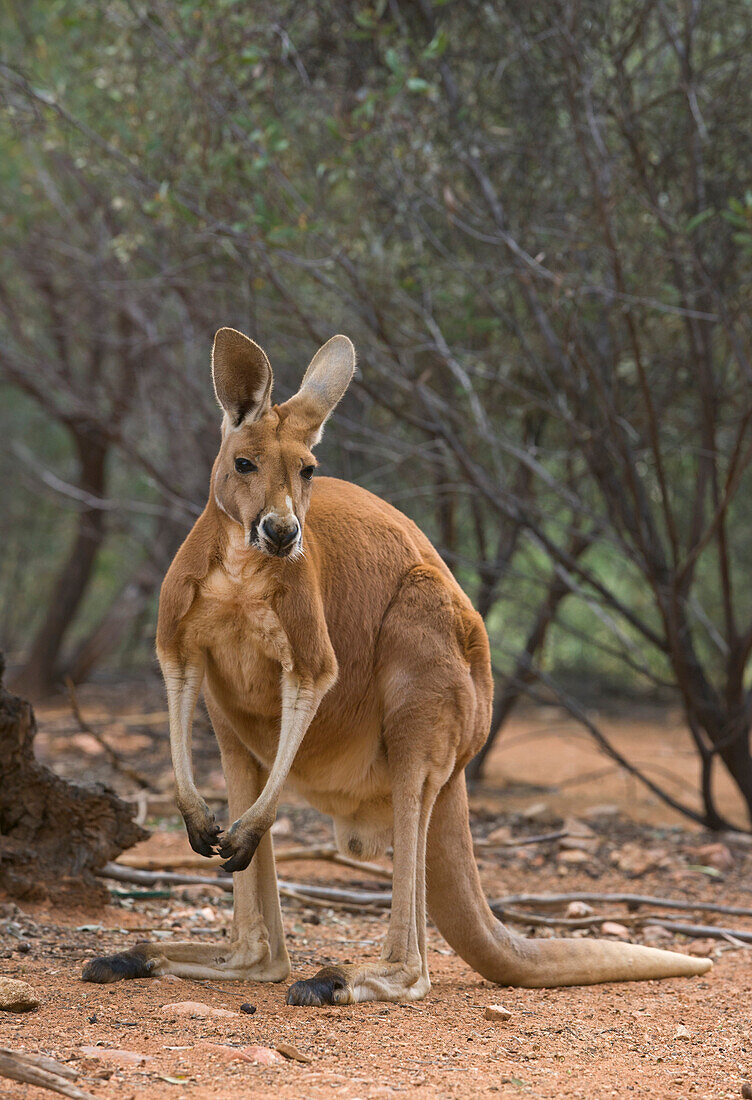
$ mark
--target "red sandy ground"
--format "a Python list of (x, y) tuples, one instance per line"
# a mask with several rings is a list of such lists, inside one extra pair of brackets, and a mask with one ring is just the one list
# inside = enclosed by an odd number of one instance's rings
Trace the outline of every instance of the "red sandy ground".
[[(704, 978), (546, 991), (500, 989), (482, 980), (448, 950), (435, 929), (429, 931), (432, 991), (417, 1005), (372, 1004), (317, 1010), (284, 1006), (285, 986), (151, 979), (98, 987), (79, 982), (82, 959), (132, 943), (156, 930), (201, 942), (222, 934), (230, 922), (229, 898), (211, 887), (202, 896), (176, 888), (170, 898), (113, 898), (113, 905), (98, 913), (0, 909), (0, 973), (28, 980), (44, 998), (34, 1014), (0, 1016), (0, 1045), (67, 1060), (81, 1072), (77, 1084), (103, 1100), (145, 1097), (195, 1100), (243, 1097), (446, 1097), (570, 1098), (641, 1097), (739, 1097), (752, 1068), (749, 1001), (752, 965), (748, 950), (718, 940), (689, 941), (677, 935), (666, 946), (711, 954), (717, 962)], [(543, 832), (575, 811), (579, 816), (606, 802), (612, 811), (589, 818), (600, 843), (584, 864), (567, 865), (555, 843), (483, 854), (480, 867), (489, 896), (520, 891), (625, 890), (751, 906), (748, 878), (752, 849), (731, 839), (733, 867), (719, 875), (701, 869), (697, 850), (710, 840), (628, 782), (559, 716), (546, 711), (516, 721), (492, 757), (488, 785), (473, 799), (476, 835), (485, 836), (502, 823), (520, 835)], [(377, 957), (387, 918), (305, 906), (282, 900), (295, 978), (309, 975), (323, 961)], [(694, 762), (680, 727), (663, 716), (611, 727), (629, 756), (672, 773), (672, 792), (684, 794), (694, 775)], [(74, 732), (63, 705), (40, 714), (39, 752), (61, 772), (80, 775), (82, 755), (92, 776), (112, 778), (96, 746)], [(140, 732), (145, 721), (161, 722), (155, 711), (132, 722), (123, 703), (119, 720), (100, 727), (134, 764), (155, 773), (165, 766), (165, 744)], [(232, 1046), (292, 1044), (313, 1060), (267, 1067), (224, 1060), (203, 1042)], [(367, 874), (324, 863), (287, 862), (279, 873), (286, 879), (377, 888)], [(292, 801), (281, 812), (291, 823), (278, 845), (327, 842), (327, 824)], [(246, 1001), (256, 1006), (256, 1014), (227, 1019), (169, 1019), (160, 1010), (164, 1004), (188, 999), (236, 1010)], [(660, 866), (631, 881), (613, 863), (626, 844), (663, 850)], [(176, 820), (162, 818), (144, 850), (157, 858), (187, 850)], [(107, 1049), (125, 1049), (150, 1056), (144, 1065), (121, 1067), (107, 1061)], [(48, 1092), (0, 1080), (0, 1097), (41, 1100)], [(205, 784), (219, 783), (211, 747), (198, 745)], [(111, 714), (94, 693), (81, 699), (91, 722)], [(506, 1023), (487, 1022), (482, 1010), (499, 1002), (513, 1013)], [(718, 789), (723, 809), (741, 823), (740, 811), (728, 787)], [(696, 921), (743, 928), (744, 920), (696, 915)], [(598, 912), (616, 919), (628, 910), (600, 904)], [(101, 1059), (82, 1057), (84, 1045), (101, 1047)], [(542, 802), (532, 823), (518, 812)]]

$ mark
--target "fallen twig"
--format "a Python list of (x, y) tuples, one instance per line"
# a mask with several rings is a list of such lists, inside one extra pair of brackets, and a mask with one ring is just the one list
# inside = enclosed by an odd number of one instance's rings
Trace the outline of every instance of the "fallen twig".
[(277, 862), (306, 860), (316, 860), (329, 861), (355, 870), (362, 871), (387, 880), (392, 881), (392, 870), (370, 862), (361, 862), (344, 855), (331, 845), (313, 848), (300, 847), (284, 849), (275, 849), (275, 858)]
[(705, 925), (693, 925), (669, 921), (658, 918), (649, 918), (644, 921), (645, 926), (659, 926), (673, 932), (693, 938), (727, 939), (731, 937), (744, 943), (752, 943), (752, 932)]
[[(365, 906), (388, 907), (391, 903), (391, 891), (362, 891), (291, 882), (279, 879), (278, 884), (280, 893), (297, 899), (316, 900), (328, 903), (360, 907)], [(185, 885), (217, 886), (227, 892), (233, 892), (233, 881), (230, 875), (213, 877), (164, 871), (147, 871), (126, 867), (113, 863), (108, 863), (98, 872), (101, 877), (147, 886), (152, 886), (160, 882)]]
[(742, 907), (728, 906), (713, 902), (691, 901), (627, 893), (572, 892), (559, 894), (520, 894), (503, 896), (492, 902), (492, 907), (517, 906), (527, 906), (545, 908), (553, 908), (575, 901), (594, 903), (625, 904), (629, 906), (646, 906), (686, 911), (711, 912), (727, 915), (752, 917), (752, 909)]
[(625, 925), (645, 923), (647, 918), (643, 916), (614, 914), (592, 915), (574, 918), (558, 917), (544, 917), (537, 914), (527, 913), (511, 907), (504, 906), (495, 902), (490, 905), (492, 910), (496, 916), (516, 923), (538, 927), (556, 927), (572, 929), (595, 927), (606, 921), (614, 921)]
[[(752, 915), (752, 911), (738, 907), (722, 906), (715, 903), (692, 903), (640, 895), (583, 893), (564, 895), (513, 895), (490, 902), (491, 908), (497, 915), (521, 924), (575, 929), (597, 926), (607, 920), (633, 925), (663, 927), (670, 931), (697, 938), (725, 938), (732, 936), (743, 942), (752, 942), (752, 933), (714, 926), (683, 924), (648, 914), (612, 915), (591, 915), (579, 918), (546, 917), (521, 911), (516, 905), (526, 904), (551, 905), (573, 900), (604, 901), (648, 905), (658, 908), (696, 909), (735, 915)], [(280, 894), (309, 903), (359, 909), (382, 909), (391, 905), (391, 892), (354, 890), (278, 880)], [(150, 887), (160, 882), (182, 885), (218, 886), (227, 892), (232, 892), (233, 885), (231, 877), (216, 877), (182, 874), (166, 871), (145, 871), (110, 863), (99, 872), (103, 877)]]
[(0, 1075), (12, 1080), (50, 1090), (69, 1097), (73, 1100), (98, 1100), (93, 1095), (72, 1084), (70, 1079), (77, 1076), (76, 1071), (50, 1058), (13, 1051), (7, 1048), (0, 1048)]
[(120, 756), (104, 738), (101, 734), (85, 721), (81, 712), (73, 682), (70, 678), (65, 678), (72, 712), (81, 731), (92, 737), (103, 750), (113, 768), (137, 784), (140, 788), (157, 793), (151, 781), (144, 776), (124, 760)]
[(657, 927), (692, 938), (707, 938), (722, 939), (732, 942), (736, 941), (738, 946), (752, 942), (752, 932), (743, 931), (715, 926), (685, 924), (680, 922), (674, 922), (653, 914), (633, 914), (629, 915), (613, 914), (592, 915), (578, 918), (546, 917), (527, 913), (495, 903), (491, 907), (495, 914), (515, 923), (537, 927), (554, 927), (570, 929), (597, 927), (607, 921), (613, 921), (625, 925), (644, 927), (652, 926)]
[[(391, 881), (392, 875), (391, 869), (367, 862), (360, 862), (344, 855), (332, 846), (322, 846), (312, 848), (298, 847), (274, 850), (276, 862), (312, 860), (328, 861), (386, 879)], [(155, 871), (191, 867), (209, 869), (222, 866), (223, 860), (220, 856), (204, 857), (189, 853), (179, 856), (151, 857), (125, 853), (118, 859), (118, 864), (136, 869)]]
[(564, 829), (536, 836), (514, 838), (490, 843), (487, 841), (475, 841), (474, 846), (476, 854), (487, 852), (496, 848), (504, 848), (508, 847), (513, 848), (555, 841), (566, 838), (570, 835), (568, 830)]

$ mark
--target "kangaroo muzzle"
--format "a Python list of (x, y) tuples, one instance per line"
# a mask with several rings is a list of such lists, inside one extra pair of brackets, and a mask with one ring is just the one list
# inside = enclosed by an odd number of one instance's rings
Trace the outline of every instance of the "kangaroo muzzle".
[(273, 514), (269, 514), (260, 521), (258, 529), (258, 536), (260, 548), (271, 555), (285, 556), (291, 552), (298, 543), (301, 533), (300, 524), (294, 516), (279, 517)]

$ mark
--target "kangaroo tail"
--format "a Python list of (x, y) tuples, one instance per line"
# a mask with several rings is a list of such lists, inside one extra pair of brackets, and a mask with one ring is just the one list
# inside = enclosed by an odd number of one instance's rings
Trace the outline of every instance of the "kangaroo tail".
[(473, 851), (464, 774), (459, 772), (442, 790), (435, 804), (428, 833), (427, 856), (427, 901), (429, 913), (449, 945), (474, 969), (487, 979), (503, 985), (533, 988), (592, 984), (614, 981), (642, 980), (703, 974), (712, 966), (710, 960), (642, 946), (602, 940), (574, 939), (529, 940), (512, 933), (491, 912), (482, 889)]

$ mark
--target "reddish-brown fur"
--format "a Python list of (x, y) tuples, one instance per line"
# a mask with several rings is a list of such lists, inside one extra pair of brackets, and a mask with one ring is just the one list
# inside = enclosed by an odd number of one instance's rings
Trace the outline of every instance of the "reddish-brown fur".
[[(279, 407), (270, 404), (271, 370), (262, 350), (234, 330), (220, 330), (214, 352), (215, 388), (225, 410), (223, 434), (206, 508), (176, 556), (162, 586), (157, 647), (167, 686), (178, 797), (193, 847), (208, 855), (218, 846), (235, 876), (235, 921), (232, 941), (223, 948), (191, 944), (149, 945), (89, 964), (84, 976), (98, 981), (166, 971), (193, 976), (280, 980), (290, 971), (282, 931), (269, 831), (282, 784), (288, 777), (315, 807), (333, 816), (338, 844), (350, 855), (368, 859), (394, 845), (394, 888), (391, 920), (380, 962), (326, 968), (313, 978), (293, 984), (287, 998), (295, 1004), (419, 998), (429, 989), (425, 942), (426, 880), (431, 914), (451, 945), (479, 971), (494, 981), (536, 986), (701, 973), (709, 962), (651, 949), (597, 941), (525, 941), (509, 933), (492, 915), (484, 899), (473, 860), (463, 770), (488, 733), (493, 689), (488, 642), (482, 621), (432, 545), (413, 523), (393, 507), (354, 485), (324, 476), (308, 481), (321, 428), (347, 386), (355, 364), (351, 343), (337, 336), (314, 357), (298, 395)], [(190, 765), (190, 720), (202, 680), (227, 777), (232, 827), (222, 836), (195, 788)]]

